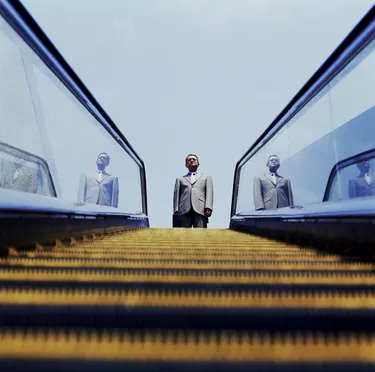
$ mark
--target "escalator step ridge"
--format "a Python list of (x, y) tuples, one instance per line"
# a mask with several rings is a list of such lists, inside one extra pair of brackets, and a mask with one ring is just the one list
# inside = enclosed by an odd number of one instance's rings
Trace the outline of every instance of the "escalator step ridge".
[(170, 361), (206, 361), (210, 360), (239, 362), (243, 361), (308, 362), (317, 361), (321, 363), (335, 361), (340, 362), (347, 361), (375, 362), (375, 356), (373, 352), (375, 345), (375, 338), (373, 334), (364, 334), (352, 333), (336, 335), (307, 333), (270, 334), (266, 333), (228, 332), (192, 332), (180, 330), (173, 331), (139, 332), (131, 332), (83, 330), (78, 332), (70, 330), (56, 330), (12, 329), (0, 331), (0, 357), (34, 358), (47, 359), (74, 358), (72, 359), (88, 358), (96, 360), (105, 359), (117, 360)]

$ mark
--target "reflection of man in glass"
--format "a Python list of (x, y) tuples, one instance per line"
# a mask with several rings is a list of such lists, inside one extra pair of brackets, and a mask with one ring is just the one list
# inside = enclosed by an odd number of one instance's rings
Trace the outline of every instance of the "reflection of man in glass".
[(359, 168), (360, 173), (357, 178), (349, 179), (348, 190), (349, 198), (354, 198), (358, 197), (371, 196), (375, 195), (375, 178), (373, 174), (372, 176), (371, 169), (371, 163), (367, 160), (361, 162), (357, 164), (358, 170)]
[(119, 191), (118, 178), (109, 174), (105, 170), (110, 161), (109, 155), (105, 153), (100, 153), (97, 158), (96, 164), (97, 166), (97, 172), (93, 175), (85, 175), (81, 177), (79, 189), (78, 201), (81, 202), (91, 203), (105, 206), (118, 207), (118, 195)]
[(253, 189), (255, 209), (257, 210), (268, 209), (273, 209), (285, 207), (293, 205), (293, 198), (291, 184), (290, 180), (279, 175), (277, 172), (280, 166), (280, 161), (277, 155), (270, 155), (266, 165), (269, 169), (269, 172), (260, 177), (254, 177), (254, 185)]
[(37, 193), (38, 187), (38, 175), (37, 170), (30, 168), (25, 165), (24, 161), (20, 161), (18, 160), (15, 164), (15, 169), (11, 172), (3, 179), (1, 183), (1, 187), (14, 190), (32, 193)]

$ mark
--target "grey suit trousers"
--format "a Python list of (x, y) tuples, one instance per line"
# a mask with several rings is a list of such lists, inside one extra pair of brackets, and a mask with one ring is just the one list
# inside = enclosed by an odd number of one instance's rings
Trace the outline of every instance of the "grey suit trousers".
[(196, 212), (192, 209), (191, 208), (189, 212), (182, 215), (180, 215), (180, 227), (184, 228), (188, 228), (192, 227), (197, 228), (207, 228), (208, 218), (208, 217), (202, 215)]

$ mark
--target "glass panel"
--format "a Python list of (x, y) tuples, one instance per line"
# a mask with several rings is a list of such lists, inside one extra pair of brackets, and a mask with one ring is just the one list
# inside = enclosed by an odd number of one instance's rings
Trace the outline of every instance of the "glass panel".
[[(375, 80), (375, 40), (336, 78), (337, 83), (331, 84), (330, 97), (332, 104), (332, 117), (334, 128), (335, 149), (339, 160), (343, 160), (361, 153), (375, 148), (375, 88), (374, 84)], [(335, 190), (336, 196), (336, 200), (344, 200), (348, 198), (349, 188), (348, 180), (359, 175), (359, 170), (356, 166), (352, 166), (338, 173)], [(374, 168), (371, 161), (370, 166), (369, 173), (374, 172)]]
[(9, 145), (5, 143), (0, 142), (0, 187), (2, 188), (44, 195), (56, 196), (56, 192), (49, 172), (47, 163), (42, 159), (20, 149)]
[(317, 203), (322, 201), (331, 169), (336, 164), (338, 160), (336, 156), (332, 132), (333, 128), (331, 117), (331, 106), (328, 93), (330, 92), (327, 87), (314, 99), (301, 110), (297, 116), (287, 124), (286, 129), (290, 137), (289, 156), (283, 164), (284, 170), (292, 182), (295, 205), (305, 205), (309, 203)]
[(142, 213), (142, 196), (139, 166), (121, 146), (66, 88), (40, 61), (5, 22), (0, 17), (0, 84), (0, 118), (1, 122), (0, 133), (1, 137), (0, 150), (0, 187), (15, 192), (27, 192), (28, 198), (36, 198), (31, 194), (39, 194), (49, 198), (52, 206), (56, 197), (65, 201), (75, 209), (135, 213)]
[[(288, 156), (289, 150), (288, 146), (289, 142), (288, 134), (286, 130), (282, 130), (274, 137), (272, 141), (268, 142), (253, 158), (242, 167), (240, 181), (237, 206), (239, 211), (243, 212), (262, 208), (263, 202), (258, 200), (257, 196), (259, 184), (259, 180), (261, 181), (268, 172), (266, 164), (270, 155), (277, 155), (280, 159), (280, 163)], [(280, 175), (281, 174), (281, 167), (280, 170)]]
[(363, 160), (359, 160), (339, 170), (332, 181), (332, 183), (328, 192), (328, 201), (338, 201), (366, 197), (375, 197), (375, 175), (374, 171), (375, 167), (375, 159), (373, 158)]
[[(253, 156), (241, 167), (239, 190), (236, 213), (245, 213), (260, 209), (275, 209), (295, 205), (305, 206), (309, 204), (322, 202), (331, 171), (338, 162), (353, 156), (375, 148), (375, 55), (374, 50), (375, 42), (372, 42), (338, 75), (311, 101), (300, 111)], [(334, 182), (331, 199), (336, 201), (348, 199), (349, 178), (357, 177), (358, 170), (355, 166), (340, 172)], [(274, 170), (275, 176), (269, 175), (270, 171), (265, 165), (270, 154), (277, 154), (280, 159), (280, 169)], [(255, 191), (252, 180), (258, 185)]]

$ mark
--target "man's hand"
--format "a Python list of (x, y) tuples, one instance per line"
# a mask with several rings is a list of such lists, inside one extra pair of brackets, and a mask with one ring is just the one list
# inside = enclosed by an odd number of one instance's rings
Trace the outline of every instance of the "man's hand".
[(205, 208), (204, 210), (204, 214), (206, 217), (210, 217), (212, 214), (212, 210), (209, 208)]

